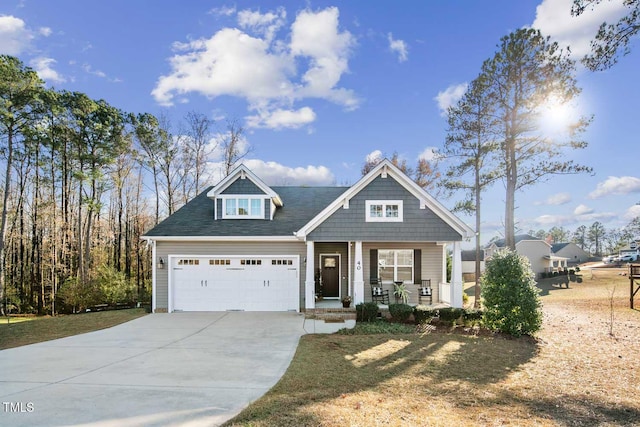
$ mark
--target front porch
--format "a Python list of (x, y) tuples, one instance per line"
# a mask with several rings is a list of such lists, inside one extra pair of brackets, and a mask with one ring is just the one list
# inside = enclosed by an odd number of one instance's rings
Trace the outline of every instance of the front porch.
[[(305, 290), (305, 311), (310, 312), (315, 309), (335, 309), (342, 308), (341, 300), (345, 297), (351, 297), (351, 306), (372, 301), (371, 278), (379, 279), (383, 289), (389, 292), (389, 302), (394, 303), (394, 283), (403, 283), (409, 292), (409, 304), (414, 306), (419, 304), (419, 289), (425, 279), (430, 282), (433, 297), (431, 303), (423, 300), (423, 304), (436, 308), (445, 306), (462, 307), (462, 270), (460, 242), (316, 242), (307, 240), (307, 255), (304, 260), (306, 273)], [(447, 253), (449, 249), (452, 255), (451, 281), (447, 281)], [(389, 305), (378, 305), (387, 310)]]

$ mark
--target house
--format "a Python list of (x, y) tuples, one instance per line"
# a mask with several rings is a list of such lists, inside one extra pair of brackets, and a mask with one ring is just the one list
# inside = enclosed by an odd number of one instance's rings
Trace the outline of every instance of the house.
[[(203, 192), (143, 236), (152, 247), (153, 261), (153, 285), (152, 308), (154, 312), (240, 310), (255, 311), (287, 311), (314, 310), (317, 297), (337, 300), (349, 294), (355, 304), (371, 300), (370, 277), (380, 278), (385, 289), (393, 289), (393, 282), (402, 282), (414, 287), (413, 296), (417, 301), (417, 287), (423, 279), (431, 280), (434, 302), (443, 301), (457, 307), (462, 307), (461, 241), (473, 235), (472, 230), (414, 182), (388, 160), (384, 160), (352, 187), (319, 187), (269, 186), (243, 164), (216, 185)], [(446, 253), (448, 245), (453, 248), (452, 282), (446, 284)]]
[(585, 262), (590, 258), (590, 254), (582, 249), (576, 243), (570, 242), (572, 243), (554, 243), (551, 245), (553, 254), (557, 256), (567, 258), (569, 264), (575, 265), (580, 263)]
[(621, 248), (620, 247), (619, 253), (619, 257), (622, 257), (626, 255), (630, 255), (637, 259), (640, 257), (640, 241), (633, 240), (628, 244)]
[[(463, 250), (461, 253), (462, 267), (463, 277), (465, 277), (465, 281), (475, 281), (475, 274), (476, 252), (475, 248), (470, 250)], [(483, 273), (485, 269), (485, 253), (484, 249), (480, 249), (480, 272)]]
[[(527, 234), (515, 235), (516, 248), (516, 252), (528, 258), (530, 262), (533, 272), (538, 276), (542, 273), (548, 273), (563, 270), (567, 267), (567, 258), (555, 255), (552, 250), (552, 246), (547, 242)], [(489, 244), (485, 249), (485, 259), (489, 259), (496, 251), (505, 248), (505, 239), (499, 239)]]

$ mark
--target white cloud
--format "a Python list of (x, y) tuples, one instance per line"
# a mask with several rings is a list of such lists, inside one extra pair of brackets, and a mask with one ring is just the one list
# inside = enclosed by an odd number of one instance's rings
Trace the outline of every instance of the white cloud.
[(8, 15), (0, 16), (0, 54), (4, 54), (16, 56), (23, 52), (29, 45), (33, 37), (32, 33), (26, 27), (25, 23), (22, 19)]
[(437, 149), (436, 147), (427, 147), (423, 152), (419, 154), (418, 159), (419, 160), (425, 160), (429, 162), (431, 162), (437, 159), (438, 158)]
[(94, 75), (102, 78), (106, 78), (107, 77), (106, 73), (103, 72), (99, 70), (94, 70), (89, 64), (85, 63), (86, 64), (83, 64), (82, 68), (86, 73)]
[(556, 226), (566, 226), (583, 222), (608, 221), (618, 218), (618, 214), (611, 212), (596, 213), (591, 210), (591, 211), (579, 214), (567, 215), (548, 215), (548, 214), (539, 216), (533, 220), (534, 223), (545, 228)]
[(351, 90), (337, 87), (342, 75), (348, 71), (348, 62), (355, 39), (348, 31), (339, 31), (338, 9), (333, 7), (316, 12), (305, 10), (299, 13), (291, 26), (289, 42), (286, 38), (276, 39), (276, 33), (285, 24), (286, 12), (281, 7), (274, 12), (263, 13), (246, 10), (238, 12), (238, 24), (242, 29), (224, 28), (209, 38), (174, 43), (175, 55), (169, 60), (172, 72), (159, 78), (152, 94), (158, 103), (168, 106), (173, 104), (176, 96), (197, 93), (211, 98), (224, 95), (244, 98), (248, 103), (248, 109), (258, 114), (249, 116), (249, 126), (282, 128), (287, 127), (299, 127), (312, 122), (317, 117), (310, 107), (294, 108), (295, 103), (308, 98), (324, 99), (343, 106), (348, 110), (357, 108), (359, 101)]
[(257, 11), (243, 10), (237, 13), (238, 23), (243, 29), (252, 31), (257, 34), (265, 37), (266, 41), (270, 42), (274, 39), (275, 34), (286, 22), (286, 12), (284, 8), (280, 7), (276, 12), (268, 12), (264, 14)]
[(303, 107), (297, 110), (286, 110), (282, 109), (261, 111), (256, 115), (246, 117), (248, 127), (259, 128), (281, 129), (285, 128), (296, 129), (311, 123), (315, 121), (316, 115), (314, 111), (308, 107)]
[(383, 158), (383, 154), (381, 150), (375, 150), (371, 152), (365, 157), (366, 164), (367, 163), (375, 163), (379, 162), (384, 159)]
[[(348, 71), (348, 62), (355, 39), (349, 32), (339, 30), (338, 9), (333, 7), (316, 12), (305, 10), (299, 13), (291, 26), (290, 39), (276, 39), (275, 34), (283, 24), (287, 13), (282, 9), (264, 14), (258, 12), (242, 11), (238, 14), (239, 25), (245, 30), (255, 32), (255, 36), (236, 28), (224, 28), (210, 37), (174, 44), (175, 55), (169, 59), (172, 72), (159, 78), (152, 94), (158, 103), (167, 106), (172, 105), (176, 96), (197, 93), (208, 97), (229, 96), (244, 98), (248, 103), (248, 110), (258, 112), (251, 123), (262, 126), (271, 123), (275, 126), (282, 126), (281, 118), (288, 112), (291, 119), (307, 123), (315, 114), (309, 107), (293, 108), (295, 103), (306, 98), (325, 99), (349, 109), (357, 108), (359, 101), (351, 90), (337, 87), (342, 75)], [(275, 117), (274, 121), (270, 122), (264, 117)]]
[(595, 190), (588, 194), (588, 198), (594, 199), (609, 195), (621, 195), (640, 192), (640, 178), (636, 177), (628, 176), (621, 177), (609, 176), (605, 181), (598, 184)]
[(402, 40), (393, 39), (392, 33), (388, 33), (388, 38), (389, 46), (390, 50), (398, 55), (398, 62), (405, 62), (408, 58), (408, 47), (406, 43)]
[(42, 80), (53, 83), (62, 83), (67, 80), (52, 67), (57, 63), (54, 59), (45, 57), (37, 57), (30, 61), (29, 65), (34, 69)]
[(208, 14), (216, 15), (221, 16), (230, 16), (236, 13), (236, 9), (235, 6), (220, 6), (222, 7), (213, 8), (208, 11)]
[(625, 219), (630, 221), (638, 217), (640, 217), (640, 204), (636, 204), (627, 209), (627, 210), (623, 216), (624, 218)]
[(536, 202), (535, 205), (562, 205), (571, 202), (571, 194), (564, 192), (560, 193), (554, 194), (550, 196), (543, 202)]
[(334, 185), (335, 178), (332, 172), (326, 166), (315, 166), (311, 165), (304, 167), (291, 167), (285, 166), (276, 162), (253, 159), (249, 159), (244, 162), (249, 169), (265, 181), (266, 185), (297, 185), (320, 186)]
[(49, 27), (40, 27), (38, 31), (40, 35), (44, 36), (45, 37), (49, 37), (52, 33), (52, 29)]
[(576, 60), (581, 59), (586, 54), (590, 52), (590, 43), (602, 22), (614, 23), (627, 11), (623, 4), (623, 0), (604, 1), (594, 6), (593, 11), (589, 8), (578, 17), (571, 17), (571, 8), (574, 0), (544, 0), (536, 9), (536, 17), (531, 26), (540, 30), (546, 36), (550, 36), (563, 47), (570, 46), (572, 55)]
[(595, 210), (583, 204), (581, 204), (574, 209), (574, 214), (577, 215), (581, 215), (592, 214), (594, 211)]
[(465, 82), (460, 84), (454, 85), (449, 86), (445, 91), (441, 92), (434, 98), (438, 103), (438, 107), (441, 111), (441, 115), (444, 116), (447, 114), (447, 109), (451, 106), (455, 105), (460, 98), (464, 95), (468, 87), (468, 83)]

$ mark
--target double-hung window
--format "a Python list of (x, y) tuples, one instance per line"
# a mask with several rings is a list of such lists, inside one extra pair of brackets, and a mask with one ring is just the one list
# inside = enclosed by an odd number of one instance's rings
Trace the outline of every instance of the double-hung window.
[(403, 200), (367, 200), (365, 208), (366, 210), (365, 216), (366, 222), (403, 222)]
[(384, 282), (394, 282), (399, 281), (413, 283), (414, 277), (414, 267), (413, 263), (414, 257), (414, 251), (410, 249), (391, 250), (389, 249), (378, 249), (378, 257), (379, 277)]
[(234, 197), (228, 197), (223, 199), (224, 204), (223, 208), (224, 212), (224, 218), (253, 219), (264, 218), (264, 201), (262, 198)]

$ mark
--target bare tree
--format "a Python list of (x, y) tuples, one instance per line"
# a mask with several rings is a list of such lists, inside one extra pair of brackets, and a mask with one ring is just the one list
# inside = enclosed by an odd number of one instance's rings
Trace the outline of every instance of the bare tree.
[(249, 147), (245, 142), (243, 137), (244, 133), (244, 128), (239, 124), (237, 119), (233, 119), (227, 122), (227, 131), (220, 144), (223, 151), (223, 159), (224, 175), (228, 176), (237, 164), (240, 161), (248, 155), (251, 151)]

